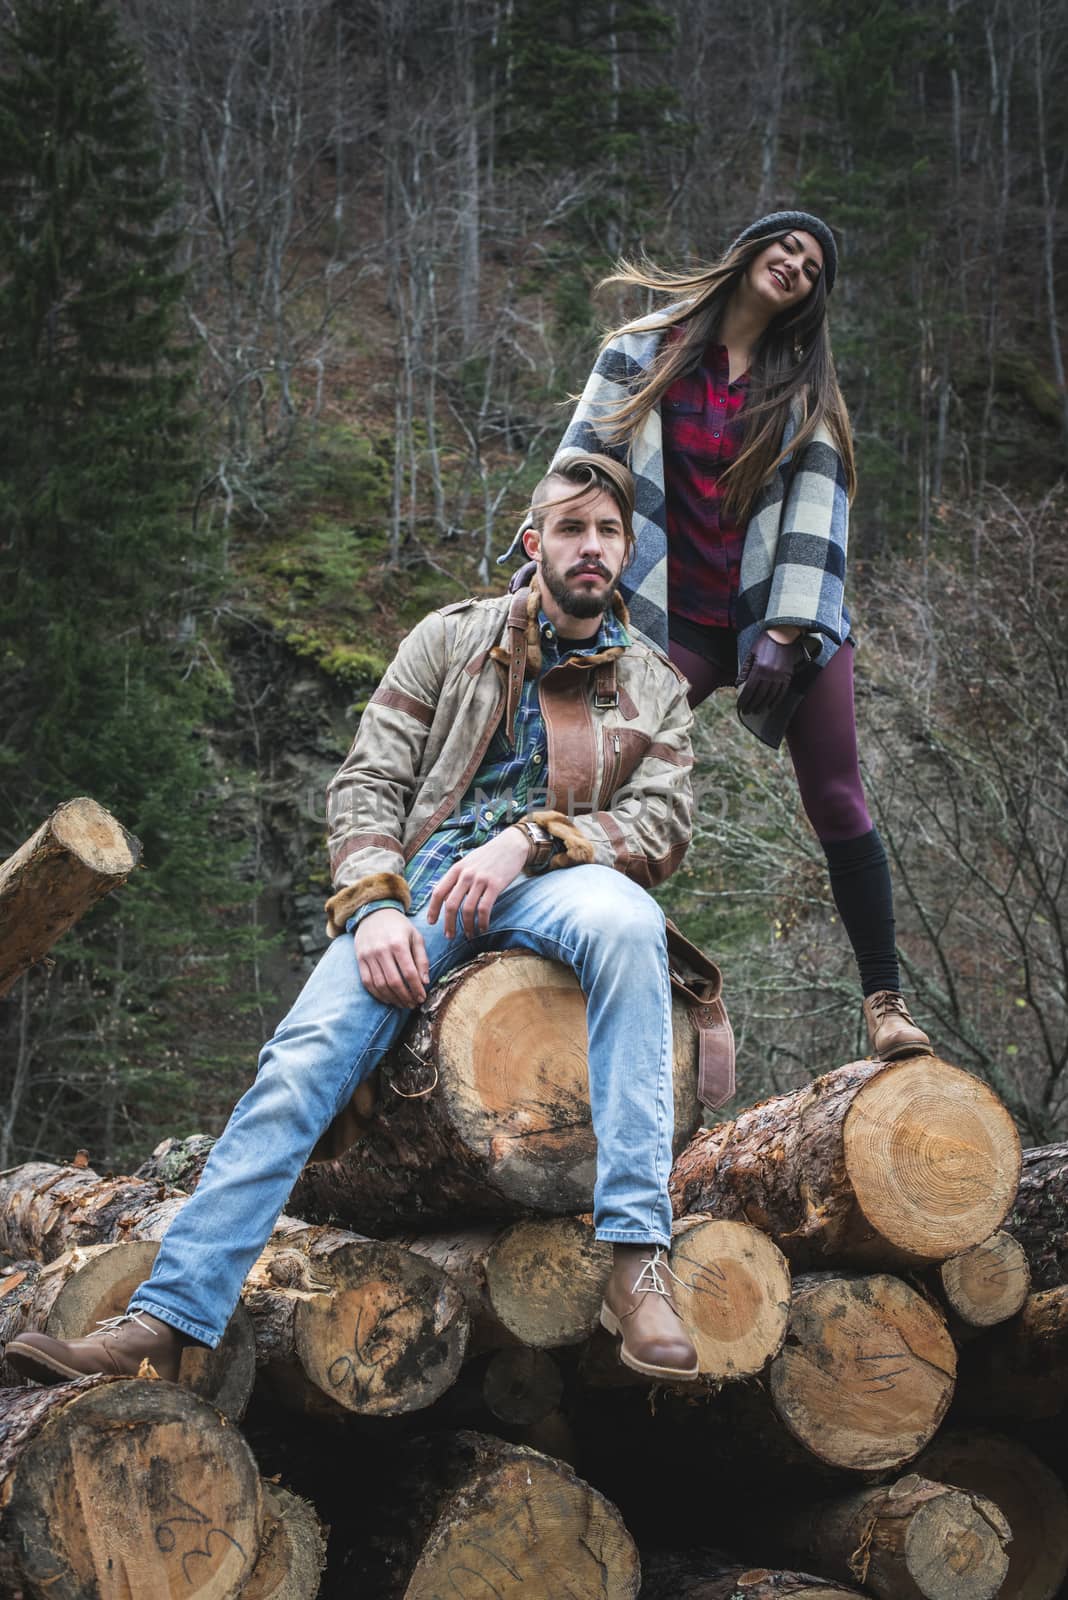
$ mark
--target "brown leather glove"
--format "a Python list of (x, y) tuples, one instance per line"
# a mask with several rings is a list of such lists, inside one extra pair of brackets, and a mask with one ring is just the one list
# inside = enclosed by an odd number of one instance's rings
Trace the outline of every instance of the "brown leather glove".
[(754, 714), (772, 710), (783, 699), (795, 673), (806, 661), (807, 654), (800, 638), (789, 644), (782, 644), (773, 639), (768, 632), (761, 632), (747, 656), (739, 676), (738, 710), (748, 714)]

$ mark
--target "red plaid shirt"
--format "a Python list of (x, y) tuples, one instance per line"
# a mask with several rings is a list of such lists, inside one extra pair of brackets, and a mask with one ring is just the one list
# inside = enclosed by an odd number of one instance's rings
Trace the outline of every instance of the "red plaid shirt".
[(746, 375), (730, 383), (727, 347), (710, 343), (698, 368), (673, 382), (661, 400), (668, 539), (668, 610), (694, 621), (717, 626), (734, 626), (733, 605), (738, 588), (744, 530), (724, 509), (723, 471), (740, 452), (743, 430), (741, 414), (746, 394)]

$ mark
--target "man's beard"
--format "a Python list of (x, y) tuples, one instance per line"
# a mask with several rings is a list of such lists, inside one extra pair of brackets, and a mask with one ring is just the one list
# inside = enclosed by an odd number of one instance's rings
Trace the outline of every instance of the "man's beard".
[[(563, 573), (551, 564), (543, 552), (540, 571), (541, 578), (547, 590), (565, 614), (578, 618), (591, 618), (599, 616), (611, 610), (618, 581), (618, 576), (613, 580), (610, 569), (602, 563), (576, 563)], [(566, 578), (585, 570), (594, 570), (610, 584), (603, 595), (569, 589)]]

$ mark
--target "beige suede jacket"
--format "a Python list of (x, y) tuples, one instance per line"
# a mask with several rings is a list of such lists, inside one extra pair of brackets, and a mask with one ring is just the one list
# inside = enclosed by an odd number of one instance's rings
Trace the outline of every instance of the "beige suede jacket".
[[(329, 843), (334, 894), (327, 902), (328, 932), (335, 937), (355, 910), (372, 899), (391, 898), (411, 903), (403, 866), (458, 805), (474, 778), (497, 726), (513, 729), (524, 677), (541, 670), (537, 583), (513, 596), (459, 602), (428, 615), (404, 640), (364, 713), (350, 753), (328, 788)], [(551, 869), (593, 862), (616, 868), (648, 888), (666, 879), (680, 863), (691, 837), (691, 722), (686, 681), (669, 661), (645, 643), (633, 642), (552, 667), (539, 682), (539, 698), (547, 732), (548, 766), (543, 805), (526, 813), (561, 842)], [(617, 597), (617, 612), (626, 626), (626, 609)]]

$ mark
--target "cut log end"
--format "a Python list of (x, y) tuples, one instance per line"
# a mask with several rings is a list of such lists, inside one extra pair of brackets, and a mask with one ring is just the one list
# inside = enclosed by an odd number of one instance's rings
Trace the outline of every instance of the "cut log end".
[(1000, 1593), (1008, 1600), (1054, 1600), (1068, 1574), (1068, 1494), (1058, 1478), (1034, 1453), (1015, 1440), (991, 1432), (966, 1430), (941, 1434), (916, 1461), (917, 1472), (988, 1499), (998, 1507), (1012, 1531), (1007, 1574)]
[(578, 1343), (590, 1335), (597, 1323), (603, 1292), (612, 1264), (611, 1246), (597, 1240), (592, 1225), (580, 1217), (518, 1223), (506, 1230), (489, 1249), (485, 1264), (486, 1292), (494, 1314), (503, 1327), (527, 1346), (549, 1348)]
[(306, 1377), (337, 1407), (364, 1415), (394, 1415), (422, 1408), (438, 1398), (456, 1378), (466, 1347), (470, 1324), (463, 1296), (437, 1269), (409, 1252), (384, 1243), (357, 1246), (333, 1267), (337, 1275), (331, 1292), (302, 1295), (296, 1311), (295, 1352)]
[(953, 1393), (957, 1356), (943, 1321), (925, 1299), (896, 1278), (881, 1274), (851, 1278), (815, 1274), (797, 1279), (785, 1343), (770, 1369), (770, 1388), (778, 1414), (798, 1441), (827, 1464), (854, 1470), (887, 1470), (909, 1461), (928, 1442), (943, 1419)]
[(51, 818), (52, 833), (57, 843), (92, 872), (107, 877), (124, 877), (132, 871), (139, 858), (140, 846), (104, 808), (90, 798), (83, 797), (70, 801), (58, 808)]
[(857, 1595), (858, 1591), (800, 1572), (743, 1567), (714, 1552), (684, 1552), (643, 1554), (643, 1575), (642, 1600), (840, 1600)]
[(241, 1600), (314, 1600), (320, 1589), (322, 1573), (326, 1564), (326, 1536), (317, 1514), (308, 1502), (275, 1484), (264, 1482), (263, 1487), (263, 1534), (254, 1570), (248, 1583), (241, 1593)]
[(862, 1213), (880, 1239), (916, 1261), (937, 1261), (981, 1243), (1000, 1227), (1015, 1197), (1021, 1164), (1020, 1142), (1010, 1115), (990, 1088), (957, 1067), (930, 1056), (898, 1061), (869, 1079), (856, 1095), (843, 1123), (845, 1165)]
[(1023, 1306), (1029, 1293), (1030, 1275), (1026, 1255), (1021, 1245), (1007, 1232), (1000, 1230), (988, 1239), (943, 1263), (939, 1269), (939, 1280), (947, 1302), (963, 1321), (974, 1327), (989, 1327), (1013, 1317)]
[(526, 1426), (542, 1421), (558, 1408), (563, 1392), (563, 1379), (557, 1364), (546, 1351), (522, 1347), (495, 1352), (487, 1364), (482, 1386), (483, 1398), (491, 1414), (504, 1424)]
[[(575, 975), (565, 966), (525, 952), (507, 952), (476, 961), (453, 986), (440, 1014), (435, 1049), (454, 1123), (474, 1151), (485, 1151), (490, 1179), (504, 1197), (550, 1213), (585, 1210), (592, 1194), (596, 1154), (588, 1101), (586, 1002)], [(676, 1122), (684, 1138), (698, 1120), (694, 1041), (682, 1026), (676, 1066)]]
[(772, 1240), (749, 1224), (711, 1219), (677, 1224), (670, 1259), (675, 1303), (697, 1348), (701, 1375), (718, 1380), (755, 1376), (779, 1351), (785, 1334), (790, 1303), (790, 1273), (784, 1257)]
[(557, 1460), (515, 1447), (501, 1447), (498, 1463), (478, 1473), (467, 1488), (444, 1506), (404, 1592), (404, 1600), (436, 1600), (449, 1593), (482, 1594), (508, 1600), (556, 1600), (565, 1595), (577, 1600), (634, 1600), (640, 1584), (637, 1552), (617, 1512), (606, 1499)]
[(991, 1600), (1000, 1592), (1009, 1568), (1008, 1546), (1011, 1534), (1007, 1523), (994, 1503), (956, 1490), (949, 1490), (920, 1506), (910, 1518), (904, 1544), (902, 1564), (919, 1594), (927, 1600)]
[(0, 863), (0, 995), (7, 993), (19, 977), (47, 953), (57, 940), (104, 895), (124, 882), (138, 861), (141, 846), (98, 803), (82, 797), (60, 807), (15, 853)]
[[(17, 1549), (20, 1574), (30, 1592), (59, 1600), (85, 1600), (90, 1595), (189, 1596), (191, 1600), (229, 1600), (241, 1592), (253, 1568), (261, 1533), (260, 1481), (251, 1454), (235, 1428), (224, 1425), (210, 1407), (181, 1387), (148, 1380), (84, 1380), (49, 1392), (47, 1420), (21, 1452), (8, 1475), (9, 1501), (4, 1532), (8, 1549)], [(28, 1406), (37, 1400), (34, 1393), (15, 1391), (14, 1401)]]

